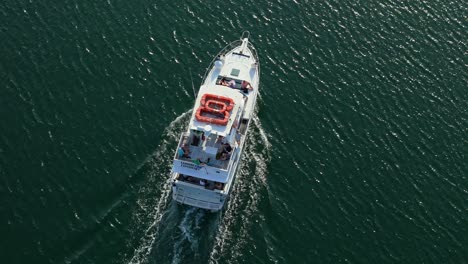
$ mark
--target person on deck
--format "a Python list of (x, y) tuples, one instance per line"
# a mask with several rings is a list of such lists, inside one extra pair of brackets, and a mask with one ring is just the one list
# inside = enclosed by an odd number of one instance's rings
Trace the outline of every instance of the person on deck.
[(230, 82), (229, 80), (228, 86), (231, 88), (236, 88), (236, 84), (235, 80), (231, 80)]
[(231, 153), (229, 152), (223, 152), (221, 155), (220, 160), (226, 161), (224, 160), (229, 160), (231, 156)]
[(243, 80), (241, 84), (241, 89), (244, 93), (248, 93), (249, 90), (253, 90), (253, 88), (249, 82), (244, 80)]
[(230, 153), (232, 150), (232, 148), (229, 143), (224, 143), (223, 145), (223, 149), (222, 153)]
[(182, 157), (186, 158), (190, 158), (189, 154), (191, 153), (189, 147), (185, 144), (183, 144), (178, 150), (178, 154), (179, 158), (183, 158)]
[(220, 85), (224, 86), (228, 86), (229, 85), (227, 81), (223, 76), (219, 82)]

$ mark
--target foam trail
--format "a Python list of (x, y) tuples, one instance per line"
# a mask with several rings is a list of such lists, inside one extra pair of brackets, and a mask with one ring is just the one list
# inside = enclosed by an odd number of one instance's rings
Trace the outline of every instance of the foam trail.
[[(220, 224), (215, 238), (215, 242), (209, 258), (210, 263), (217, 263), (220, 257), (226, 255), (231, 254), (230, 259), (236, 257), (241, 248), (247, 241), (241, 238), (248, 237), (248, 230), (251, 224), (249, 221), (243, 221), (243, 219), (248, 219), (257, 212), (259, 202), (261, 197), (257, 194), (266, 185), (267, 166), (271, 158), (271, 146), (267, 134), (262, 127), (259, 118), (253, 118), (254, 129), (251, 130), (245, 150), (246, 155), (243, 155), (241, 167), (233, 190), (231, 190), (232, 196), (227, 205), (226, 212)], [(253, 172), (249, 170), (248, 162), (255, 162), (255, 168)], [(241, 221), (241, 228), (236, 230), (232, 229)], [(262, 151), (256, 151), (259, 147)], [(249, 160), (246, 157), (254, 158)], [(265, 148), (261, 149), (262, 145)], [(260, 139), (260, 141), (255, 140)]]
[(268, 151), (271, 149), (271, 143), (269, 142), (267, 134), (263, 128), (259, 119), (257, 115), (256, 114), (253, 118), (253, 123), (258, 130), (260, 134), (262, 141), (265, 145), (266, 146)]
[[(184, 251), (182, 246), (185, 241), (189, 242), (192, 251), (195, 255), (196, 258), (198, 254), (198, 242), (197, 235), (195, 231), (200, 228), (200, 222), (202, 218), (203, 218), (205, 214), (204, 210), (197, 209), (197, 208), (192, 207), (186, 211), (184, 216), (179, 226), (179, 228), (182, 234), (179, 240), (174, 244), (173, 251), (173, 257), (172, 264), (181, 263), (180, 254)], [(195, 222), (193, 220), (195, 216)]]
[[(166, 210), (170, 197), (170, 176), (167, 180), (155, 187), (155, 185), (147, 184), (156, 188), (162, 190), (160, 195), (157, 199), (156, 206), (152, 210), (153, 204), (145, 205), (149, 201), (147, 200), (153, 201), (152, 199), (148, 199), (144, 194), (150, 192), (146, 186), (142, 187), (140, 198), (137, 202), (144, 209), (149, 208), (152, 221), (146, 230), (140, 246), (136, 249), (133, 256), (129, 262), (132, 264), (141, 263), (145, 261), (150, 253), (159, 231), (159, 225), (163, 217), (167, 211)], [(158, 168), (163, 167), (169, 160), (170, 155), (167, 155), (170, 146), (176, 141), (177, 141), (186, 119), (192, 110), (190, 110), (185, 112), (172, 121), (166, 129), (165, 129), (163, 134), (169, 137), (168, 139), (164, 139), (162, 143), (151, 157), (148, 158), (139, 168), (148, 163), (151, 162), (152, 171), (150, 173), (150, 181), (154, 181)]]

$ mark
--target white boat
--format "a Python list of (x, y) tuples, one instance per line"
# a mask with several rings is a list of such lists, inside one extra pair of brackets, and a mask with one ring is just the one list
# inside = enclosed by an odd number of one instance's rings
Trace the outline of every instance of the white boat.
[(244, 33), (240, 40), (232, 42), (217, 55), (207, 70), (199, 90), (188, 126), (187, 131), (182, 134), (174, 157), (171, 175), (172, 179), (172, 194), (173, 200), (179, 203), (215, 211), (221, 210), (232, 188), (245, 143), (249, 126), (252, 121), (258, 93), (260, 69), (257, 52), (248, 39), (248, 34)]

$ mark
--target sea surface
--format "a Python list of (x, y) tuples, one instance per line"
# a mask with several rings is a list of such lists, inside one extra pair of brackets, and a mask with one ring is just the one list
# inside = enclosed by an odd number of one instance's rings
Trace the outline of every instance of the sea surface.
[[(390, 0), (256, 1), (159, 1), (139, 0), (75, 1), (2, 0), (0, 6), (0, 263), (412, 263), (468, 263), (468, 7), (464, 1), (439, 0), (401, 1)], [(260, 56), (261, 70), (260, 97), (232, 194), (223, 213), (211, 213), (173, 203), (170, 194), (169, 172), (177, 141), (189, 120), (194, 101), (191, 76), (197, 89), (211, 60), (228, 43), (238, 39), (246, 29)]]

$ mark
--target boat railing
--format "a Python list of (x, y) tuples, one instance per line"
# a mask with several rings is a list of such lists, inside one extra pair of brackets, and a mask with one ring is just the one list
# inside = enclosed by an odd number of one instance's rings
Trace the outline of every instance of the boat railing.
[[(232, 166), (232, 159), (228, 160), (230, 161), (223, 162), (219, 164), (216, 164), (212, 162), (204, 165), (203, 166), (211, 167), (225, 171), (229, 171)], [(195, 167), (200, 165), (194, 163), (194, 159), (190, 157), (179, 157), (178, 153), (176, 153), (174, 157), (174, 160), (178, 160), (182, 163), (180, 164), (185, 164), (185, 167), (190, 167), (194, 166)]]
[(233, 165), (237, 155), (238, 155), (238, 151), (237, 148), (233, 150), (232, 154), (233, 154), (230, 158), (229, 162), (226, 168), (226, 170), (228, 173), (231, 169)]
[[(189, 140), (188, 139), (190, 135), (190, 133), (186, 132), (181, 135), (177, 148), (177, 149), (174, 155), (174, 160), (180, 160), (181, 164), (185, 164), (185, 167), (189, 167), (194, 166), (195, 163), (193, 163), (193, 157), (180, 157), (178, 151), (179, 148), (186, 144), (189, 146), (190, 151), (192, 154), (196, 154), (196, 156), (200, 156), (198, 154), (204, 153), (203, 152), (202, 147), (198, 146), (193, 146), (189, 144)], [(227, 170), (231, 164), (231, 160), (228, 161), (230, 162), (221, 162), (220, 164), (216, 164), (212, 163), (209, 165), (208, 164), (205, 166), (212, 167), (223, 170)]]
[(182, 132), (176, 151), (174, 157), (174, 159), (179, 159), (178, 152), (179, 148), (183, 146), (184, 142), (186, 144), (188, 144), (188, 139), (190, 134), (188, 132), (184, 132), (183, 134)]
[[(202, 147), (192, 146), (189, 144), (189, 140), (190, 134), (191, 133), (186, 132), (182, 133), (179, 141), (177, 149), (175, 152), (174, 156), (174, 160), (179, 160), (187, 167), (193, 166), (193, 158), (189, 157), (180, 157), (178, 151), (179, 148), (186, 144), (189, 146), (191, 153), (198, 153), (203, 152)], [(229, 159), (230, 160), (225, 162), (221, 162), (221, 164), (215, 164), (213, 163), (208, 165), (208, 163), (206, 166), (215, 168), (220, 169), (224, 171), (230, 171), (231, 167), (233, 166), (234, 156), (238, 154), (237, 151), (237, 146), (233, 151), (233, 156)]]

